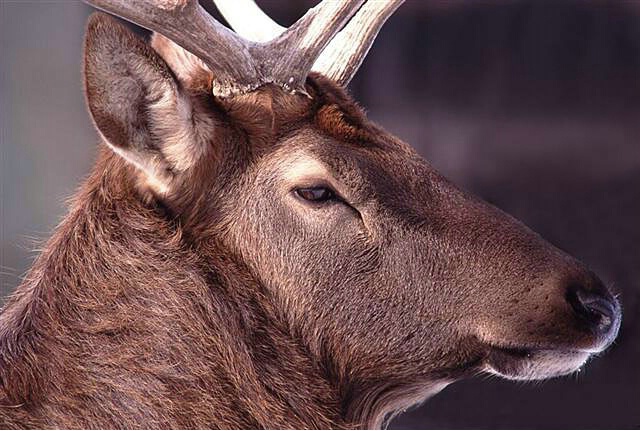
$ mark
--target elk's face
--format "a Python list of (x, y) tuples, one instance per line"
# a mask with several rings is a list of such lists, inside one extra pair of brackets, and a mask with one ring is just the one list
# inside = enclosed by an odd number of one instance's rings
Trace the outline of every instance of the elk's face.
[(578, 262), (551, 245), (516, 220), (453, 186), (407, 145), (366, 124), (374, 141), (355, 143), (343, 142), (310, 125), (290, 133), (248, 171), (235, 195), (239, 198), (230, 218), (237, 247), (268, 288), (280, 300), (294, 326), (299, 328), (318, 352), (333, 352), (339, 368), (362, 379), (388, 379), (398, 384), (408, 380), (449, 381), (469, 372), (483, 370), (513, 379), (542, 379), (576, 371), (592, 354), (606, 348), (616, 335), (620, 320), (619, 306), (601, 282)]
[(370, 123), (339, 88), (319, 78), (310, 80), (311, 99), (266, 87), (254, 94), (226, 100), (215, 100), (206, 92), (195, 93), (185, 90), (208, 80), (197, 78), (202, 65), (162, 38), (153, 40), (158, 54), (105, 17), (90, 22), (85, 51), (85, 73), (88, 104), (96, 125), (108, 144), (138, 170), (143, 184), (177, 211), (188, 229), (192, 220), (205, 221), (221, 242), (241, 260), (270, 295), (294, 332), (306, 341), (310, 349), (354, 393), (373, 387), (380, 393), (405, 387), (416, 400), (430, 390), (473, 372), (485, 371), (514, 379), (539, 379), (570, 373), (612, 342), (620, 325), (620, 306), (598, 279), (580, 264), (501, 211), (455, 188), (409, 147)]

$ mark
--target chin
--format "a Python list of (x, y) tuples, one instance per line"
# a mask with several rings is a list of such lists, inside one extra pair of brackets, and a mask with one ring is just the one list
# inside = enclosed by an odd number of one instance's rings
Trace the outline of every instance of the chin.
[(484, 362), (483, 371), (508, 379), (524, 381), (535, 380), (541, 380), (570, 374), (580, 370), (590, 357), (593, 352), (565, 350), (567, 351), (549, 350), (494, 348)]

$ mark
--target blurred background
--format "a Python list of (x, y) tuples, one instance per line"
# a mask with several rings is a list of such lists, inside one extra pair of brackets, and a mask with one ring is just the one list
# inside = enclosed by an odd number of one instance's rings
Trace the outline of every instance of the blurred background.
[[(374, 120), (412, 145), (449, 179), (519, 218), (550, 241), (588, 264), (620, 294), (624, 309), (623, 325), (617, 343), (601, 358), (597, 358), (578, 375), (536, 384), (477, 378), (454, 384), (425, 404), (396, 418), (390, 426), (397, 428), (640, 428), (640, 1), (524, 0), (520, 1), (408, 0), (386, 24), (350, 89)], [(66, 213), (65, 201), (90, 170), (96, 151), (97, 138), (84, 107), (80, 75), (83, 28), (91, 9), (78, 1), (0, 0), (0, 122), (0, 279), (3, 298), (15, 288), (37, 253), (36, 249)], [(282, 25), (289, 25), (316, 2), (297, 0), (263, 0), (257, 2)]]

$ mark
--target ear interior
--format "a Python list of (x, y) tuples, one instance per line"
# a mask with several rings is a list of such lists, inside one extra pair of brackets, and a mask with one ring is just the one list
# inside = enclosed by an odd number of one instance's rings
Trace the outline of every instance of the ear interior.
[(90, 113), (98, 130), (106, 142), (115, 152), (134, 165), (147, 176), (149, 183), (161, 191), (169, 187), (175, 175), (190, 168), (201, 157), (207, 146), (206, 132), (212, 127), (204, 115), (197, 116), (189, 96), (183, 91), (165, 62), (153, 49), (108, 15), (96, 13), (89, 19), (84, 49), (84, 70), (85, 92)]

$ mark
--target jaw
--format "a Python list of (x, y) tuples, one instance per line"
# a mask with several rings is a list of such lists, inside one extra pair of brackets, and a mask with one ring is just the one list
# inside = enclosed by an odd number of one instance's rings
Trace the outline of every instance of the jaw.
[(511, 380), (539, 380), (561, 376), (578, 371), (588, 360), (593, 352), (574, 350), (562, 350), (515, 348), (508, 348), (492, 347), (483, 364), (482, 370), (489, 373)]
[(448, 370), (449, 378), (436, 379), (412, 384), (378, 388), (369, 393), (367, 397), (358, 400), (352, 407), (350, 418), (353, 423), (361, 424), (370, 429), (378, 429), (385, 426), (398, 414), (423, 403), (455, 381), (476, 375), (479, 371), (488, 373), (511, 380), (540, 380), (570, 374), (579, 370), (588, 360), (594, 352), (574, 350), (558, 350), (535, 348), (506, 348), (491, 346), (485, 353), (478, 356), (463, 367), (454, 367)]

